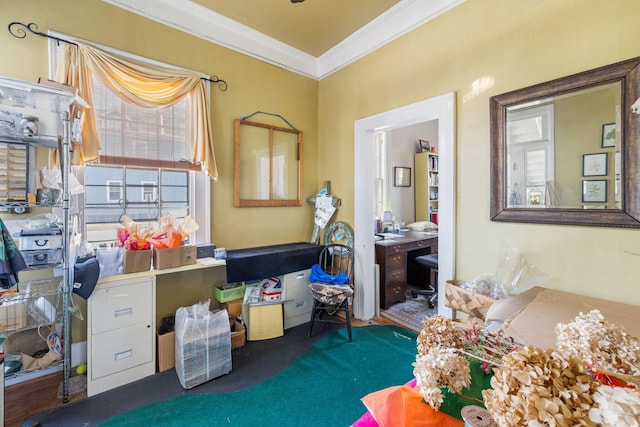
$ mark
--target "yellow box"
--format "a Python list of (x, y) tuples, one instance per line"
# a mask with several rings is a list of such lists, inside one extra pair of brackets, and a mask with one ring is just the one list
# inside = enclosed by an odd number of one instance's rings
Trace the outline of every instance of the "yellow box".
[(139, 250), (137, 251), (124, 251), (123, 269), (123, 273), (131, 273), (138, 272), (149, 271), (151, 267), (151, 250)]
[(247, 340), (251, 341), (269, 339), (279, 337), (284, 335), (283, 317), (283, 312), (282, 301), (277, 302), (250, 304), (243, 304), (242, 310), (243, 316), (243, 321), (247, 329)]

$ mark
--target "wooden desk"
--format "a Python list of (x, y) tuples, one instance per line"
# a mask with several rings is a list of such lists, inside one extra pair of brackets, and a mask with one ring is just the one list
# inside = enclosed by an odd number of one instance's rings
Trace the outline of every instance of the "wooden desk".
[(380, 265), (380, 307), (387, 310), (393, 303), (406, 301), (407, 281), (411, 282), (409, 268), (415, 257), (432, 253), (437, 253), (438, 237), (436, 233), (427, 233), (411, 231), (399, 235), (398, 238), (376, 241), (375, 248), (376, 263)]

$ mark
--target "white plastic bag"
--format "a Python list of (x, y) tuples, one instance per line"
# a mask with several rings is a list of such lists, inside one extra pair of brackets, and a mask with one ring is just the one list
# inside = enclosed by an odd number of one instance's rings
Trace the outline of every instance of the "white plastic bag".
[(186, 307), (180, 307), (177, 311), (175, 317), (175, 350), (176, 360), (175, 369), (183, 388), (189, 389), (232, 371), (230, 323), (227, 310), (220, 310), (214, 313), (209, 310), (209, 300)]

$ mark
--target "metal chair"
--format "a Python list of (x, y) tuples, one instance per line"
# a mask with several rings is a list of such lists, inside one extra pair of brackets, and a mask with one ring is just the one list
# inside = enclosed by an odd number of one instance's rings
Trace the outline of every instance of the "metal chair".
[(418, 264), (429, 269), (430, 273), (430, 279), (426, 289), (411, 290), (412, 297), (415, 298), (419, 295), (424, 295), (428, 297), (428, 305), (432, 310), (437, 302), (438, 295), (437, 291), (438, 275), (438, 253), (425, 255), (416, 257), (415, 260)]
[[(319, 262), (313, 269), (320, 269), (319, 273), (312, 271), (310, 287), (314, 300), (311, 316), (311, 322), (308, 336), (311, 337), (315, 321), (331, 323), (344, 323), (334, 316), (340, 312), (344, 312), (350, 343), (352, 339), (350, 303), (353, 296), (353, 270), (354, 254), (352, 248), (338, 244), (331, 244), (323, 248), (319, 256)], [(327, 319), (323, 318), (326, 313), (331, 317)]]

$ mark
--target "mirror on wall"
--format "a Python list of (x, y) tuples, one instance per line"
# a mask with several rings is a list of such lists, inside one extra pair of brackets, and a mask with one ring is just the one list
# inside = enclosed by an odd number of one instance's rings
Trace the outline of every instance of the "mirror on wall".
[(302, 159), (303, 132), (297, 130), (237, 119), (235, 123), (234, 205), (238, 207), (295, 206), (302, 206)]
[(639, 153), (640, 115), (632, 113), (631, 106), (640, 95), (640, 57), (492, 97), (490, 102), (492, 171), (491, 194), (491, 220), (502, 221), (628, 227), (640, 227)]

